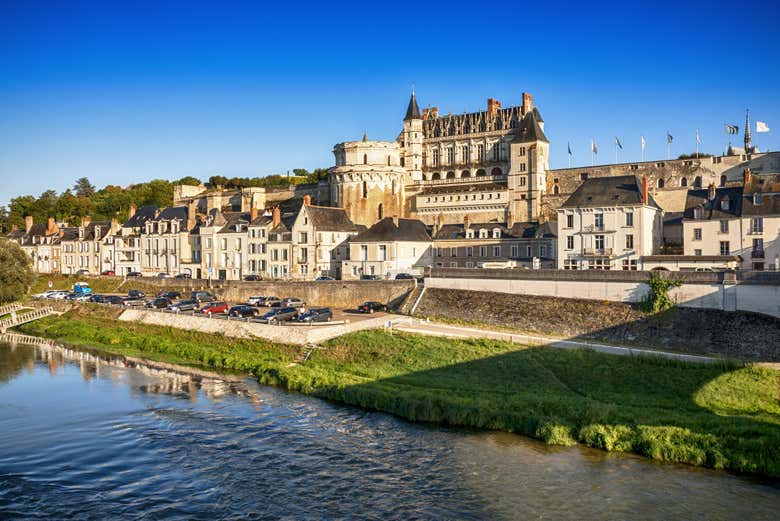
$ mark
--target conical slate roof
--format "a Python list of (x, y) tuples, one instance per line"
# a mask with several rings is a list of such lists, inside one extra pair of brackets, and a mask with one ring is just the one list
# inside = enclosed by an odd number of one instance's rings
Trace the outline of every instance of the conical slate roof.
[(410, 99), (404, 120), (405, 121), (415, 119), (421, 119), (421, 117), (419, 109), (414, 92), (413, 92)]

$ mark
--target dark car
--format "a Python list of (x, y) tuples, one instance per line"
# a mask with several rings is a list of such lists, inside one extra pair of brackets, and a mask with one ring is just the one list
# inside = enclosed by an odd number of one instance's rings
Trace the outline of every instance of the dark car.
[(192, 291), (190, 297), (190, 298), (198, 301), (199, 302), (212, 302), (216, 300), (216, 297), (212, 294), (208, 292), (204, 291)]
[(138, 278), (142, 277), (142, 273), (140, 272), (135, 271), (127, 273), (126, 277), (129, 278)]
[(320, 276), (315, 279), (315, 281), (335, 281), (336, 279), (332, 277), (328, 276)]
[(198, 313), (210, 315), (224, 313), (228, 311), (228, 306), (226, 302), (214, 301), (215, 302), (210, 302), (202, 307), (198, 312)]
[(228, 315), (232, 317), (254, 317), (259, 313), (256, 307), (245, 304), (244, 304), (231, 307), (228, 312)]
[(191, 274), (187, 273), (179, 273), (173, 278), (180, 279), (190, 279), (192, 278)]
[(279, 307), (291, 307), (300, 308), (306, 306), (305, 302), (301, 299), (294, 297), (286, 297), (280, 301)]
[(102, 272), (101, 275), (106, 276), (115, 276), (115, 271), (113, 270), (106, 270)]
[(271, 310), (264, 314), (260, 318), (270, 324), (284, 322), (292, 320), (297, 316), (297, 309), (290, 307), (280, 307)]
[(361, 275), (360, 280), (365, 281), (378, 281), (383, 279), (378, 275)]
[(140, 290), (133, 289), (128, 291), (128, 297), (134, 299), (143, 298), (146, 296), (145, 292), (144, 292)]
[(371, 301), (367, 301), (358, 306), (357, 310), (361, 313), (373, 313), (376, 311), (380, 311), (385, 309), (385, 305), (379, 302)]
[(252, 274), (244, 277), (244, 280), (247, 281), (261, 281), (263, 280), (261, 276), (260, 275)]
[(198, 301), (194, 300), (182, 300), (177, 303), (169, 305), (166, 309), (170, 311), (179, 312), (192, 311), (197, 309), (199, 305)]
[(408, 273), (400, 273), (395, 276), (396, 281), (397, 280), (412, 280), (416, 278), (412, 275)]
[(177, 291), (166, 291), (158, 293), (157, 297), (162, 297), (167, 298), (172, 300), (181, 298), (181, 293)]
[(104, 301), (103, 302), (108, 304), (115, 305), (123, 305), (125, 304), (125, 300), (123, 297), (114, 295), (108, 295), (104, 297)]
[(105, 303), (107, 298), (103, 295), (98, 294), (94, 294), (89, 297), (88, 301), (90, 302), (97, 303)]
[(148, 308), (161, 309), (166, 308), (172, 304), (171, 300), (167, 298), (163, 297), (158, 297), (146, 303), (146, 307)]
[(332, 319), (332, 312), (330, 308), (325, 307), (323, 308), (312, 308), (303, 313), (298, 316), (296, 320), (299, 322), (330, 322)]

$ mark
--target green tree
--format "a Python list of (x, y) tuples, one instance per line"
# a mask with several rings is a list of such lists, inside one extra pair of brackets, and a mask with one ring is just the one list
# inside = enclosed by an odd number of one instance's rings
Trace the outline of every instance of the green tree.
[(202, 183), (200, 180), (192, 176), (186, 176), (172, 183), (176, 185), (181, 185), (198, 186)]
[(682, 154), (678, 156), (678, 159), (690, 159), (701, 158), (712, 157), (712, 154), (711, 154), (700, 152), (701, 153)]
[(8, 222), (8, 211), (6, 206), (0, 206), (0, 233), (3, 235), (9, 233), (10, 229)]
[(310, 174), (307, 169), (300, 168), (296, 168), (292, 170), (292, 171), (295, 176), (299, 176), (303, 177), (311, 175)]
[(21, 299), (26, 293), (34, 282), (35, 276), (32, 270), (31, 262), (20, 246), (16, 243), (5, 239), (0, 239), (0, 303), (11, 302)]
[(87, 177), (83, 177), (78, 179), (74, 185), (73, 189), (76, 194), (80, 197), (91, 197), (96, 191), (94, 186), (90, 182)]

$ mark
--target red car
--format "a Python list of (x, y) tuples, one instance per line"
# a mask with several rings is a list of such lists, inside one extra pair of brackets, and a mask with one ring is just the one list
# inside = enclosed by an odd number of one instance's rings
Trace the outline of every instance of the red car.
[(102, 272), (101, 275), (106, 276), (115, 276), (115, 271), (113, 270), (106, 270)]
[(198, 313), (210, 315), (211, 314), (216, 314), (225, 313), (228, 311), (229, 307), (227, 303), (222, 301), (217, 301), (215, 302), (211, 302), (203, 306), (198, 312)]

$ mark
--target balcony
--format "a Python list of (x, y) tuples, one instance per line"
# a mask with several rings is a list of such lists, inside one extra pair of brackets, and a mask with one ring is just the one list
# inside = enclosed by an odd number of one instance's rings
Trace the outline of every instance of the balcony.
[(613, 252), (613, 248), (584, 248), (584, 255), (588, 257), (608, 257), (612, 256)]
[(765, 258), (765, 254), (764, 250), (755, 250), (751, 251), (751, 258), (754, 259), (763, 259)]
[(307, 264), (309, 261), (307, 257), (300, 257), (296, 259), (296, 262), (299, 264)]

